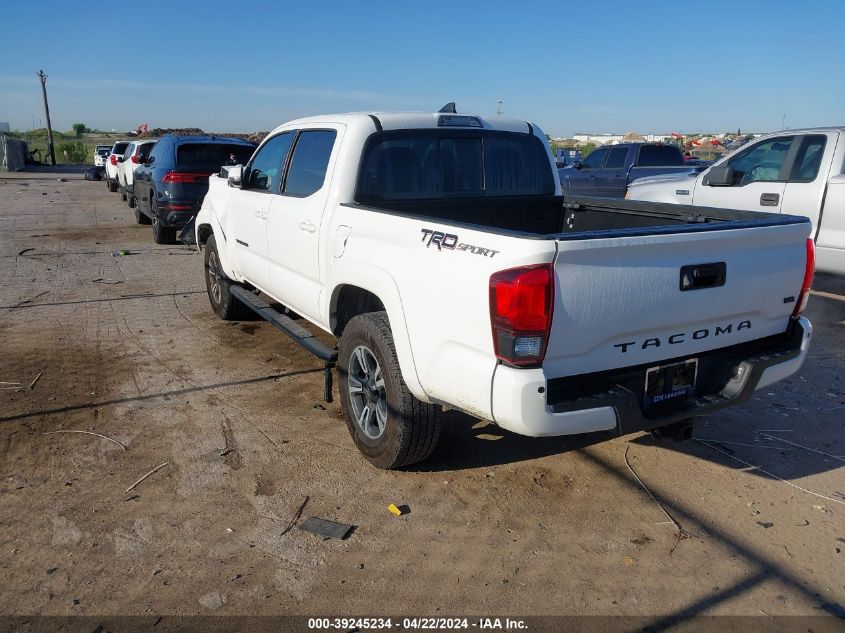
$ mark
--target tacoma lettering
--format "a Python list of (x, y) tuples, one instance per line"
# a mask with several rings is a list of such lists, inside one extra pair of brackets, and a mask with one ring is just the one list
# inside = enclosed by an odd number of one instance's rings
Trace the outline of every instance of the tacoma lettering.
[[(729, 324), (722, 326), (715, 326), (712, 328), (703, 328), (696, 330), (689, 334), (693, 340), (702, 340), (711, 336), (711, 330), (714, 336), (731, 334), (735, 330), (738, 332), (745, 329), (751, 329), (752, 325), (750, 320), (743, 320), (736, 324)], [(638, 347), (643, 350), (653, 347), (657, 348), (661, 346), (662, 342), (661, 338), (657, 337), (652, 337), (641, 341), (634, 341), (616, 344), (613, 345), (614, 348), (619, 348), (621, 353), (627, 353), (629, 348)], [(683, 343), (688, 333), (677, 333), (667, 337), (666, 342), (671, 345)]]

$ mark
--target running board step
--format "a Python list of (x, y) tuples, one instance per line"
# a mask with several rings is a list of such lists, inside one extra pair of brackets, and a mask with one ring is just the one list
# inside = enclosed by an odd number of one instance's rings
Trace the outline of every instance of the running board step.
[(329, 347), (289, 317), (280, 313), (250, 291), (240, 286), (232, 284), (229, 292), (240, 301), (261, 317), (273, 325), (319, 359), (332, 364), (337, 360), (337, 350)]

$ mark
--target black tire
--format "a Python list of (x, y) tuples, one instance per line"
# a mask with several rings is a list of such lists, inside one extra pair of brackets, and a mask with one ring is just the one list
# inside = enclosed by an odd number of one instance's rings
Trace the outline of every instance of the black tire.
[(118, 190), (118, 184), (116, 181), (108, 179), (108, 187), (110, 192), (117, 192)]
[(133, 207), (135, 219), (137, 224), (142, 225), (148, 225), (152, 222), (147, 216), (140, 211), (138, 200), (133, 195)]
[(219, 263), (219, 255), (216, 245), (216, 238), (212, 235), (205, 244), (204, 262), (205, 276), (208, 296), (212, 309), (220, 319), (230, 321), (249, 319), (253, 313), (250, 309), (230, 294), (229, 288), (236, 283), (226, 277)]
[(122, 200), (125, 201), (127, 200), (127, 194), (124, 188), (123, 187), (119, 187), (119, 189), (121, 197)]
[[(356, 446), (373, 465), (381, 469), (395, 469), (422, 461), (431, 455), (438, 442), (441, 426), (441, 407), (416, 400), (403, 380), (388, 319), (385, 312), (371, 312), (354, 317), (345, 328), (340, 340), (338, 359), (340, 398), (347, 426)], [(359, 380), (363, 366), (361, 354), (366, 358), (371, 370), (365, 379)], [(363, 350), (368, 351), (377, 362), (375, 369)], [(369, 417), (363, 410), (364, 405), (373, 407)]]
[(126, 196), (126, 200), (127, 204), (130, 208), (134, 208), (135, 204), (135, 196), (127, 192)]
[(172, 244), (176, 242), (176, 228), (165, 227), (161, 224), (154, 201), (151, 204), (151, 219), (153, 238), (155, 243), (160, 244)]

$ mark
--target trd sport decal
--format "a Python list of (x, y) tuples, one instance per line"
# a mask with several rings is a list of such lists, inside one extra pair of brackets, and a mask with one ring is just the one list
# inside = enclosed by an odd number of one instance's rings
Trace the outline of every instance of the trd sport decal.
[(492, 258), (500, 251), (464, 243), (459, 241), (458, 235), (450, 234), (423, 228), (421, 231), (423, 235), (422, 240), (426, 247), (436, 246), (439, 251), (444, 249), (470, 252), (476, 254)]

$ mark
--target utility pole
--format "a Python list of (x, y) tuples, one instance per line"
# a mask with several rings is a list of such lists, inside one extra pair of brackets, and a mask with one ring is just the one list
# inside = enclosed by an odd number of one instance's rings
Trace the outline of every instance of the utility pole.
[(48, 148), (51, 160), (51, 164), (54, 166), (56, 165), (53, 136), (51, 124), (46, 88), (46, 82), (47, 76), (42, 69), (37, 74), (41, 83), (44, 105), (47, 124), (48, 140)]
[(497, 117), (501, 118), (501, 117), (503, 113), (503, 101), (504, 100), (500, 99), (497, 102)]

